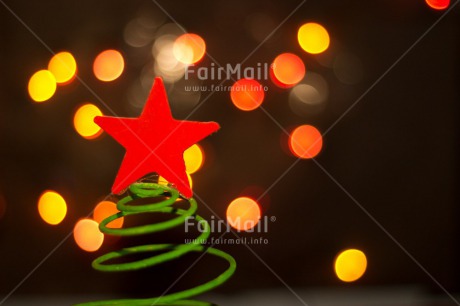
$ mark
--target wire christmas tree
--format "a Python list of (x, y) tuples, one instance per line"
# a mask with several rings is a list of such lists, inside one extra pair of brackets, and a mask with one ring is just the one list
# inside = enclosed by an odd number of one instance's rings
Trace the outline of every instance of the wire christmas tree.
[[(207, 303), (189, 299), (210, 290), (220, 285), (232, 276), (236, 268), (236, 262), (232, 256), (215, 248), (208, 248), (199, 243), (206, 241), (210, 234), (210, 225), (201, 217), (196, 215), (197, 203), (192, 197), (192, 192), (185, 169), (183, 153), (187, 148), (219, 129), (219, 125), (214, 122), (197, 122), (176, 120), (172, 117), (162, 79), (156, 78), (144, 109), (139, 118), (96, 117), (95, 122), (117, 141), (126, 148), (126, 153), (112, 188), (113, 194), (124, 194), (116, 205), (120, 212), (105, 219), (100, 224), (100, 229), (104, 234), (122, 236), (133, 236), (165, 231), (183, 224), (188, 217), (195, 215), (195, 219), (204, 229), (197, 238), (186, 244), (152, 244), (130, 247), (108, 253), (94, 260), (92, 266), (99, 271), (116, 272), (139, 270), (173, 260), (191, 252), (205, 252), (228, 261), (230, 267), (216, 278), (193, 288), (162, 296), (144, 299), (129, 299), (100, 301), (78, 304), (87, 306), (102, 305), (211, 305)], [(127, 228), (111, 228), (107, 225), (116, 219), (133, 215), (152, 212), (178, 215), (174, 218), (158, 223)], [(161, 253), (135, 262), (108, 264), (107, 261), (134, 254), (160, 251)], [(158, 183), (158, 174), (150, 181), (140, 181), (141, 178), (156, 172), (171, 183), (167, 185)], [(186, 210), (178, 208), (173, 205), (180, 197), (190, 205)], [(138, 198), (152, 203), (138, 205), (133, 205)]]

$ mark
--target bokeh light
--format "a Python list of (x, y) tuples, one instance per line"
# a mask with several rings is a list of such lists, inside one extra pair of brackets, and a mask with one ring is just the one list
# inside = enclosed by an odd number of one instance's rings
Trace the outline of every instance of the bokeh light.
[(260, 219), (261, 215), (260, 207), (256, 201), (248, 197), (239, 197), (231, 202), (228, 207), (226, 213), (227, 218), (227, 222), (234, 228), (238, 230), (247, 231), (256, 226)]
[(321, 25), (317, 23), (306, 23), (299, 28), (297, 37), (300, 45), (303, 50), (309, 53), (314, 54), (318, 54), (324, 52), (329, 46), (330, 42), (330, 38), (328, 33), (326, 29)]
[[(159, 175), (158, 183), (164, 185), (168, 185), (169, 183), (164, 177), (160, 176)], [(190, 186), (191, 190), (193, 187), (193, 181), (191, 176), (188, 172), (187, 174), (186, 172)]]
[(185, 33), (177, 38), (174, 42), (173, 47), (173, 52), (176, 59), (181, 62), (188, 65), (197, 63), (202, 59), (206, 51), (206, 46), (205, 42), (202, 37), (196, 34), (189, 33)]
[[(158, 37), (155, 41), (153, 45), (152, 52), (155, 60), (154, 65), (154, 69), (153, 74), (159, 76), (163, 77), (165, 82), (172, 83), (180, 79), (185, 74), (186, 64), (183, 63), (177, 60), (173, 53), (174, 43), (177, 37), (176, 35), (169, 34), (165, 34), (165, 35)], [(162, 29), (166, 27), (166, 25), (162, 27)], [(171, 31), (175, 31), (172, 27)]]
[(274, 30), (278, 24), (273, 18), (273, 17), (267, 14), (261, 12), (257, 12), (247, 17), (246, 27), (249, 32), (254, 39), (259, 42), (269, 43), (273, 43), (279, 35), (280, 33)]
[(320, 74), (309, 72), (305, 77), (303, 81), (292, 88), (289, 95), (289, 106), (293, 112), (300, 116), (309, 117), (318, 113), (324, 109), (329, 93), (329, 88), (327, 82)]
[(289, 138), (289, 147), (292, 153), (296, 156), (303, 159), (313, 158), (321, 151), (322, 147), (322, 136), (320, 132), (314, 127), (310, 125), (303, 125), (296, 128), (291, 134)]
[(303, 62), (297, 55), (290, 53), (284, 53), (277, 56), (273, 62), (271, 67), (270, 74), (273, 82), (278, 86), (284, 88), (291, 87), (300, 82), (304, 78), (305, 74), (305, 66)]
[(135, 19), (131, 20), (125, 27), (123, 35), (126, 43), (133, 47), (143, 47), (150, 43), (154, 39), (157, 28), (163, 24), (166, 19), (166, 15), (158, 8), (143, 4), (139, 8), (137, 13)]
[(340, 253), (336, 258), (334, 266), (335, 272), (337, 276), (341, 281), (348, 282), (352, 282), (357, 280), (362, 277), (366, 270), (367, 266), (367, 260), (366, 256), (362, 251), (355, 249), (349, 249)]
[(98, 137), (102, 132), (101, 128), (94, 122), (94, 117), (98, 116), (102, 116), (102, 112), (95, 105), (87, 103), (79, 107), (75, 113), (73, 123), (74, 121), (74, 127), (77, 132), (83, 137), (87, 139), (93, 139)]
[(429, 6), (434, 9), (437, 10), (443, 10), (449, 7), (450, 3), (450, 0), (425, 0), (428, 5)]
[(38, 203), (38, 208), (39, 214), (43, 220), (47, 223), (52, 225), (56, 225), (62, 222), (65, 217), (67, 213), (67, 207), (66, 203), (64, 199), (61, 195), (54, 191), (50, 190), (43, 192), (39, 198)]
[(112, 81), (118, 78), (122, 73), (124, 69), (124, 61), (123, 57), (119, 51), (115, 50), (107, 50), (100, 53), (95, 59), (93, 66), (93, 71), (95, 75), (99, 80), (107, 82)]
[(243, 78), (234, 83), (231, 89), (231, 100), (236, 107), (241, 110), (246, 111), (250, 111), (255, 109), (259, 107), (262, 103), (264, 99), (265, 94), (262, 85), (257, 81), (253, 79)]
[[(100, 201), (102, 202), (98, 203), (94, 210), (93, 214), (93, 218), (97, 223), (101, 223), (104, 219), (120, 212), (117, 208), (116, 204), (114, 202), (108, 201)], [(123, 216), (107, 224), (108, 229), (109, 228), (121, 228), (123, 224), (124, 220)]]
[(189, 181), (190, 189), (194, 188), (193, 187), (193, 181), (191, 175), (188, 173), (186, 173)]
[(67, 52), (61, 52), (54, 55), (51, 59), (48, 65), (48, 70), (53, 74), (55, 78), (57, 83), (61, 84), (65, 84), (71, 82), (75, 76), (77, 69), (77, 65), (74, 57), (71, 53)]
[(75, 241), (79, 247), (85, 251), (89, 252), (93, 252), (98, 250), (102, 245), (104, 240), (104, 236), (102, 232), (100, 232), (98, 223), (96, 221), (89, 219), (82, 219), (77, 222), (74, 228), (73, 233)]
[(196, 144), (194, 144), (186, 150), (185, 151), (183, 156), (184, 158), (187, 173), (191, 174), (194, 173), (200, 169), (203, 163), (204, 155), (203, 157), (203, 152), (200, 146)]
[(46, 70), (41, 70), (32, 75), (29, 81), (28, 86), (28, 91), (31, 98), (36, 102), (43, 102), (51, 98), (54, 94), (57, 86), (56, 82), (56, 78), (54, 76), (50, 71)]

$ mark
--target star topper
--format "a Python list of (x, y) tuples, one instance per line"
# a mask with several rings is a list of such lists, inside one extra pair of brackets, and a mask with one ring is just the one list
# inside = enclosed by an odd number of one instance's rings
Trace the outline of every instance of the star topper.
[(169, 182), (174, 184), (180, 193), (189, 198), (193, 195), (185, 169), (183, 154), (186, 149), (219, 129), (219, 124), (215, 122), (200, 122), (176, 120), (172, 116), (162, 79), (158, 77), (154, 81), (153, 86), (141, 115), (137, 118), (126, 118), (103, 116), (95, 117), (94, 122), (98, 125), (125, 148), (126, 152), (112, 188), (112, 193), (119, 194), (131, 184), (149, 173), (155, 172), (162, 176)]

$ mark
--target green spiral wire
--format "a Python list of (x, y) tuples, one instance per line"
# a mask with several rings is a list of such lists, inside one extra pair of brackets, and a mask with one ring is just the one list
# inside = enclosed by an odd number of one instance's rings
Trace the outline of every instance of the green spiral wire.
[[(210, 227), (208, 222), (196, 214), (197, 204), (193, 198), (186, 199), (190, 206), (188, 209), (180, 209), (172, 206), (180, 196), (178, 191), (174, 188), (156, 183), (139, 182), (131, 185), (127, 196), (118, 201), (117, 207), (120, 212), (104, 219), (99, 226), (100, 230), (105, 234), (120, 236), (135, 236), (164, 231), (182, 225), (188, 217), (195, 216), (195, 220), (200, 223), (203, 229), (197, 238), (186, 244), (152, 244), (125, 248), (102, 255), (93, 261), (92, 265), (94, 269), (107, 272), (115, 272), (139, 270), (176, 259), (190, 252), (204, 252), (221, 258), (229, 262), (229, 267), (217, 277), (207, 282), (192, 288), (178, 292), (151, 298), (141, 299), (127, 299), (109, 300), (81, 303), (76, 306), (125, 305), (191, 305), (195, 306), (210, 305), (210, 303), (188, 299), (213, 289), (228, 280), (233, 274), (236, 268), (236, 260), (228, 254), (215, 248), (203, 246), (200, 242), (206, 241), (210, 234)], [(108, 223), (120, 218), (143, 213), (164, 213), (177, 215), (177, 217), (158, 223), (127, 228), (107, 228)], [(107, 261), (134, 254), (144, 253), (160, 251), (162, 253), (141, 260), (125, 263), (108, 264)], [(138, 198), (153, 199), (164, 196), (165, 200), (148, 204), (138, 205), (129, 205)]]

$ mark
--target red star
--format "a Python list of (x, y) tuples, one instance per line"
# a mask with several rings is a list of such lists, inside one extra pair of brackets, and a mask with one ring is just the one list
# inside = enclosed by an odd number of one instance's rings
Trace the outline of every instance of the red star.
[(175, 184), (179, 192), (189, 199), (193, 195), (185, 170), (185, 163), (183, 157), (183, 152), (192, 145), (219, 129), (219, 125), (215, 122), (199, 122), (175, 120), (172, 116), (168, 103), (164, 86), (161, 78), (156, 78), (143, 111), (139, 118), (97, 117), (93, 120), (127, 150), (112, 188), (112, 193), (119, 194), (130, 185), (147, 174), (155, 172), (162, 176), (171, 183)]

